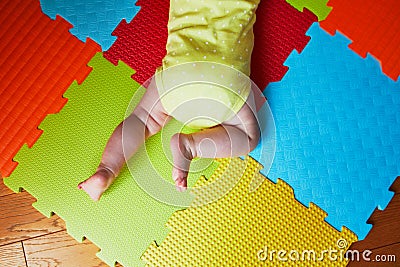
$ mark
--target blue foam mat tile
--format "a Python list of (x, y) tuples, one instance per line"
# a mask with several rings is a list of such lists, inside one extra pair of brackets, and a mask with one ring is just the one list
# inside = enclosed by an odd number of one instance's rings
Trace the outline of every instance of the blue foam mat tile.
[(395, 82), (381, 72), (379, 63), (372, 57), (368, 55), (366, 59), (361, 58), (346, 46), (351, 42), (339, 33), (332, 37), (325, 32), (315, 22), (308, 32), (311, 40), (301, 54), (293, 52), (285, 63), (290, 69), (281, 82), (271, 83), (264, 92), (267, 98), (275, 120), (277, 141), (275, 157), (269, 173), (263, 173), (275, 181), (280, 177), (293, 187), (297, 198), (306, 205), (310, 202), (314, 202), (329, 214), (326, 220), (339, 230), (343, 224), (363, 239), (371, 227), (365, 223), (376, 206), (385, 207), (392, 196), (386, 190), (400, 173), (400, 82)]
[(69, 31), (82, 41), (85, 42), (86, 38), (89, 37), (101, 45), (103, 51), (108, 50), (108, 49), (116, 39), (116, 37), (111, 35), (113, 31), (123, 18), (130, 22), (140, 9), (141, 8), (135, 5), (136, 1), (134, 0), (114, 0), (110, 1), (102, 0), (89, 0), (85, 1), (77, 0), (40, 0), (42, 11), (54, 20), (57, 14), (61, 16), (75, 26)]

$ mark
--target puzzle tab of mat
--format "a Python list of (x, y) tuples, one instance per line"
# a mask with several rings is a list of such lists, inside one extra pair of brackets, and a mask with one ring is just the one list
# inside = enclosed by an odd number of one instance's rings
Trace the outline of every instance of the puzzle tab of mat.
[(332, 35), (337, 30), (353, 41), (349, 46), (353, 50), (365, 59), (367, 53), (369, 53), (379, 60), (381, 64), (383, 72), (396, 81), (400, 73), (400, 1), (396, 0), (375, 1), (373, 0), (355, 0), (351, 1), (343, 0), (329, 0), (328, 5), (334, 8), (325, 21), (321, 22), (321, 26)]
[[(305, 47), (309, 39), (305, 34), (308, 29), (317, 18), (310, 11), (299, 12), (283, 0), (261, 1), (257, 11), (257, 20), (255, 28), (255, 44), (252, 61), (252, 80), (263, 90), (270, 81), (279, 81), (287, 71), (287, 67), (282, 65), (293, 49), (300, 51)], [(124, 19), (112, 34), (119, 37), (108, 51), (104, 53), (105, 57), (115, 64), (120, 59), (138, 72), (132, 77), (141, 84), (153, 75), (157, 67), (161, 65), (161, 61), (166, 52), (167, 31), (169, 0), (143, 1), (139, 0), (138, 4), (142, 8), (129, 25)]]
[[(270, 257), (269, 252), (274, 251), (284, 250), (288, 252), (294, 250), (301, 254), (304, 250), (312, 250), (319, 256), (323, 250), (332, 249), (340, 250), (337, 246), (337, 241), (342, 238), (349, 244), (357, 240), (355, 234), (344, 226), (340, 232), (324, 221), (327, 214), (312, 202), (308, 208), (296, 200), (292, 188), (280, 179), (276, 184), (258, 172), (263, 167), (249, 156), (244, 160), (239, 158), (227, 159), (222, 160), (218, 168), (208, 181), (201, 180), (198, 184), (217, 183), (219, 187), (223, 187), (237, 177), (242, 177), (233, 188), (219, 200), (206, 205), (198, 205), (213, 194), (215, 190), (204, 190), (194, 191), (196, 197), (192, 206), (184, 210), (175, 212), (166, 224), (171, 231), (159, 245), (152, 243), (141, 258), (150, 266), (336, 266), (346, 266), (347, 260), (330, 261), (326, 259), (321, 261), (293, 260), (286, 254), (287, 261), (281, 261), (275, 256)], [(263, 182), (258, 188), (249, 192), (253, 180)], [(292, 259), (297, 259), (294, 253)]]
[[(23, 188), (38, 200), (33, 206), (48, 217), (53, 211), (66, 222), (68, 232), (78, 241), (85, 237), (102, 249), (98, 256), (110, 266), (116, 261), (127, 267), (141, 265), (140, 257), (152, 240), (162, 240), (167, 233), (163, 223), (179, 208), (155, 200), (136, 183), (141, 176), (145, 180), (157, 175), (156, 171), (164, 172), (169, 176), (165, 179), (172, 180), (170, 176), (172, 166), (164, 155), (160, 133), (149, 140), (146, 147), (142, 147), (132, 160), (136, 164), (132, 174), (125, 168), (116, 181), (105, 194), (99, 202), (93, 202), (84, 192), (77, 189), (77, 184), (91, 175), (95, 170), (99, 162), (106, 143), (113, 130), (122, 120), (131, 98), (137, 103), (143, 93), (143, 88), (137, 91), (139, 85), (130, 78), (134, 71), (122, 62), (116, 67), (104, 58), (100, 52), (88, 63), (94, 69), (81, 85), (73, 83), (64, 95), (70, 100), (58, 114), (48, 116), (39, 127), (44, 130), (43, 135), (31, 149), (24, 147), (20, 150), (16, 157), (20, 164), (9, 178), (4, 178), (4, 183), (14, 191)], [(190, 173), (189, 180), (192, 184), (201, 174), (210, 175), (215, 168), (216, 162), (201, 173)], [(164, 133), (167, 138), (180, 129), (181, 125), (174, 121), (166, 127)], [(177, 198), (185, 196), (174, 190), (171, 194)], [(146, 160), (148, 155), (151, 160)]]
[(327, 6), (327, 2), (330, 0), (285, 0), (289, 3), (294, 7), (300, 11), (302, 11), (305, 9), (307, 9), (314, 13), (318, 18), (318, 21), (321, 21), (325, 19), (331, 11), (332, 7)]
[(70, 32), (84, 42), (88, 36), (102, 46), (102, 50), (108, 50), (116, 38), (110, 35), (123, 18), (131, 22), (131, 20), (139, 10), (139, 7), (135, 5), (135, 0), (102, 1), (100, 0), (40, 0), (41, 5), (43, 12), (52, 18), (55, 18), (57, 14), (63, 17), (75, 26)]
[(301, 54), (293, 53), (286, 62), (289, 67), (289, 71), (281, 82), (271, 84), (264, 92), (269, 102), (275, 121), (277, 134), (276, 153), (268, 178), (275, 180), (280, 177), (293, 187), (299, 200), (303, 203), (313, 202), (329, 213), (328, 222), (337, 227), (345, 224), (362, 239), (370, 228), (365, 222), (374, 208), (379, 205), (384, 206), (390, 201), (390, 195), (386, 190), (400, 172), (400, 97), (400, 82), (395, 82), (382, 73), (378, 62), (369, 56), (364, 60), (346, 47), (350, 41), (339, 34), (332, 37), (320, 28), (318, 24), (314, 24), (308, 32), (312, 39)]
[(140, 10), (130, 23), (123, 19), (113, 32), (112, 35), (118, 37), (112, 45), (103, 55), (114, 64), (121, 60), (137, 71), (133, 76), (136, 81), (142, 84), (153, 75), (157, 67), (161, 66), (161, 62), (166, 53), (166, 44), (168, 32), (167, 28), (169, 12), (169, 0), (154, 0), (150, 1), (144, 0), (138, 0), (137, 5), (140, 6)]
[[(369, 257), (373, 260), (375, 255), (395, 255), (397, 264), (394, 262), (387, 262), (385, 266), (400, 266), (399, 260), (400, 258), (400, 245), (399, 243), (400, 237), (400, 177), (399, 175), (390, 188), (390, 191), (394, 192), (395, 194), (385, 209), (383, 210), (376, 208), (370, 217), (367, 222), (373, 226), (364, 240), (357, 241), (350, 246), (349, 250), (357, 250), (361, 252), (366, 250), (370, 250), (374, 253)], [(362, 266), (377, 266), (377, 261), (369, 262), (362, 260), (361, 262), (353, 261), (348, 265), (349, 267)]]
[(73, 26), (60, 17), (53, 21), (41, 12), (39, 2), (35, 0), (19, 1), (6, 0), (0, 2), (0, 20), (1, 24), (0, 31), (1, 40), (0, 47), (0, 137), (0, 171), (2, 177), (9, 176), (18, 163), (11, 161), (24, 143), (31, 147), (42, 133), (37, 127), (47, 114), (57, 112), (63, 107), (67, 100), (61, 96), (75, 79), (80, 84), (90, 72), (91, 68), (86, 65), (96, 52), (101, 48), (89, 38), (84, 44), (67, 31)]
[(251, 61), (251, 78), (263, 91), (270, 82), (280, 81), (288, 70), (284, 63), (287, 58), (295, 48), (300, 53), (311, 39), (305, 34), (312, 24), (317, 21), (317, 17), (309, 11), (300, 12), (294, 8), (284, 0), (270, 0), (266, 1), (261, 1), (256, 14), (256, 22), (254, 26), (254, 35), (255, 41)]

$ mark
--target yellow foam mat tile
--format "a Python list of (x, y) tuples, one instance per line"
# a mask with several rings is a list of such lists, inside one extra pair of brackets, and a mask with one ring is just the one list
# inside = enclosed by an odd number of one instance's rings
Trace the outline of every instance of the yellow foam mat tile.
[[(194, 201), (189, 208), (175, 212), (167, 223), (167, 227), (171, 230), (163, 242), (151, 244), (142, 256), (142, 260), (146, 262), (147, 266), (336, 266), (347, 266), (347, 261), (344, 256), (347, 248), (358, 239), (355, 234), (345, 227), (338, 231), (324, 220), (328, 214), (311, 202), (308, 208), (295, 199), (293, 189), (279, 178), (276, 184), (258, 172), (263, 167), (249, 156), (244, 159), (237, 158), (220, 160), (219, 166), (209, 180), (199, 180), (192, 192), (196, 195)], [(218, 192), (228, 192), (216, 201), (205, 204), (211, 199), (218, 197)], [(261, 184), (256, 188), (252, 185), (258, 185), (261, 180)]]

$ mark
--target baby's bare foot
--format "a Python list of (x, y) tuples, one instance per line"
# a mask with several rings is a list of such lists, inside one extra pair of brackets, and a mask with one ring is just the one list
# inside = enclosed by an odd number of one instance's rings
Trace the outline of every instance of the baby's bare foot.
[(97, 172), (86, 180), (80, 183), (78, 186), (79, 189), (83, 189), (94, 201), (98, 201), (99, 200), (101, 196), (111, 184), (114, 178), (114, 174), (110, 171), (106, 169), (102, 168), (101, 168), (97, 170)]
[(187, 187), (187, 178), (190, 165), (191, 161), (194, 157), (192, 152), (190, 148), (190, 135), (182, 134), (176, 134), (171, 138), (170, 145), (173, 158), (173, 165), (174, 163), (172, 174), (173, 179), (174, 179), (177, 190), (181, 192), (185, 191)]

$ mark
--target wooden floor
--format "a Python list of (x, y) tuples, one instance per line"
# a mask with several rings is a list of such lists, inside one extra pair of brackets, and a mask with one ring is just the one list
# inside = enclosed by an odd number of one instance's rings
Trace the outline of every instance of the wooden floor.
[(27, 267), (40, 266), (53, 267), (57, 266), (74, 267), (80, 266), (84, 267), (107, 266), (96, 257), (96, 253), (99, 249), (87, 240), (81, 243), (78, 242), (68, 235), (66, 231), (65, 224), (57, 215), (47, 218), (32, 207), (32, 203), (36, 200), (26, 192), (16, 194), (6, 188), (0, 176), (0, 267), (18, 267), (22, 266)]
[[(16, 194), (6, 188), (0, 176), (0, 267), (18, 267), (22, 266), (31, 267), (54, 267), (58, 266), (73, 267), (85, 267), (108, 266), (97, 258), (95, 254), (99, 249), (87, 240), (79, 243), (67, 234), (64, 221), (55, 215), (48, 219), (31, 206), (35, 199), (26, 192)], [(400, 178), (399, 176), (390, 189), (396, 193), (384, 211), (377, 211), (371, 216), (370, 221), (374, 226), (365, 239), (353, 244), (351, 249), (372, 249), (375, 254), (388, 255), (396, 255), (396, 262), (389, 262), (377, 264), (377, 262), (351, 262), (348, 267), (369, 266), (400, 266)]]
[[(361, 256), (359, 261), (354, 261), (347, 265), (350, 267), (376, 267), (381, 266), (396, 267), (400, 267), (400, 175), (394, 182), (390, 188), (390, 189), (394, 194), (391, 200), (383, 211), (377, 209), (373, 212), (368, 220), (368, 223), (372, 224), (372, 228), (364, 239), (352, 244), (350, 248), (352, 250), (357, 250), (361, 252), (368, 250), (371, 251), (371, 255), (367, 258), (369, 261), (364, 260)], [(375, 260), (379, 258), (379, 262)]]

